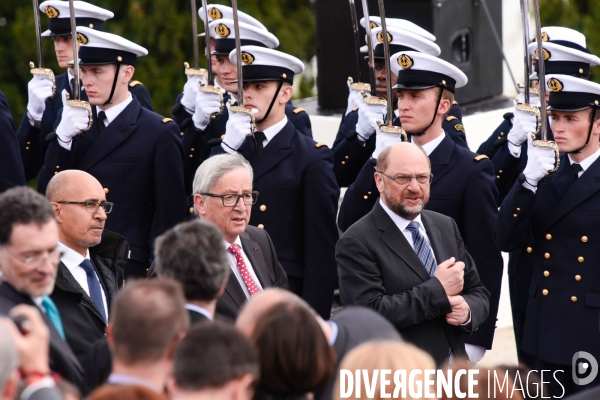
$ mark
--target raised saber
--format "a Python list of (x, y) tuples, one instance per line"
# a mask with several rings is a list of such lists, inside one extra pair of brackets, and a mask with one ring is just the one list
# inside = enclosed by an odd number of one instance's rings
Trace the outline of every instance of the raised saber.
[(360, 49), (360, 37), (358, 25), (358, 21), (356, 13), (356, 9), (354, 0), (349, 0), (350, 13), (353, 31), (354, 45), (355, 55), (356, 59), (357, 75), (359, 82), (363, 82), (362, 69), (360, 60), (361, 56)]
[(36, 33), (37, 52), (38, 62), (38, 67), (36, 68), (34, 63), (32, 62), (29, 63), (31, 70), (30, 72), (34, 75), (43, 75), (47, 76), (51, 78), (53, 83), (53, 91), (52, 95), (54, 95), (56, 88), (55, 79), (53, 71), (49, 69), (44, 68), (43, 51), (41, 33), (41, 25), (39, 15), (39, 7), (38, 0), (33, 0), (34, 21)]
[(210, 46), (209, 22), (209, 20), (207, 5), (207, 0), (202, 0), (202, 5), (204, 13), (205, 19), (204, 17), (205, 24), (204, 22), (205, 38), (205, 50), (207, 61), (207, 76), (209, 85), (212, 81), (212, 58)]
[(523, 34), (524, 58), (524, 96), (525, 104), (530, 104), (530, 81), (529, 76), (531, 72), (531, 58), (529, 54), (528, 47), (530, 35), (529, 26), (529, 7), (528, 0), (520, 0)]
[(374, 59), (374, 53), (372, 39), (371, 35), (370, 16), (367, 0), (362, 0), (363, 18), (364, 16), (365, 21), (366, 41), (367, 45), (368, 63), (370, 88), (370, 92), (374, 97), (376, 94), (375, 66)]
[(197, 15), (196, 0), (191, 0), (192, 27), (193, 42), (193, 46), (194, 68), (199, 70), (199, 55), (198, 38)]

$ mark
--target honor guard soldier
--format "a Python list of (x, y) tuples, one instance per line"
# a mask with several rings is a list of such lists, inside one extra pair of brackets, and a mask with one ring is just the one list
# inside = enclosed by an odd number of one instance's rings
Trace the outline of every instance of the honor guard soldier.
[(574, 383), (572, 378), (578, 374), (577, 352), (585, 352), (600, 360), (600, 334), (599, 330), (600, 286), (598, 279), (598, 266), (600, 262), (597, 231), (600, 220), (600, 142), (600, 121), (599, 117), (600, 85), (567, 75), (547, 75), (546, 80), (550, 92), (548, 106), (554, 139), (560, 153), (560, 165), (556, 172), (550, 173), (555, 168), (556, 154), (553, 149), (543, 146), (544, 142), (534, 142), (530, 134), (527, 139), (528, 155), (526, 166), (501, 206), (496, 229), (496, 237), (502, 251), (519, 251), (533, 240), (533, 244), (528, 250), (532, 254), (533, 270), (528, 299), (522, 346), (522, 350), (534, 357), (534, 369), (552, 370), (553, 379), (548, 379), (553, 397), (567, 397), (574, 392), (599, 384), (598, 376), (590, 384)]
[[(397, 84), (392, 88), (398, 90), (398, 108), (403, 129), (411, 136), (411, 141), (421, 146), (430, 158), (432, 171), (431, 196), (425, 208), (453, 218), (456, 222), (467, 250), (474, 260), (482, 282), (491, 295), (489, 317), (472, 336), (465, 339), (471, 362), (477, 362), (492, 345), (500, 294), (503, 263), (500, 251), (494, 241), (494, 229), (498, 211), (497, 192), (494, 182), (492, 163), (484, 156), (480, 156), (456, 144), (442, 128), (442, 122), (452, 103), (455, 89), (466, 85), (467, 77), (456, 67), (445, 61), (427, 54), (411, 51), (395, 53), (390, 60), (391, 69), (397, 76)], [(338, 224), (343, 231), (371, 210), (379, 197), (379, 192), (375, 183), (373, 162), (369, 160), (365, 164), (356, 180), (347, 190), (340, 209)], [(381, 132), (377, 127), (374, 159), (390, 145), (401, 140), (399, 136)]]
[(20, 156), (19, 146), (15, 130), (15, 126), (8, 106), (8, 102), (4, 93), (0, 91), (0, 184), (0, 193), (15, 186), (21, 186), (26, 184), (22, 162)]
[[(213, 149), (213, 153), (224, 152), (234, 153), (239, 152), (249, 160), (254, 170), (254, 189), (260, 193), (257, 205), (259, 212), (252, 213), (250, 224), (267, 230), (273, 240), (279, 261), (288, 275), (290, 289), (302, 297), (324, 318), (329, 319), (337, 276), (335, 257), (335, 246), (338, 236), (335, 220), (339, 198), (339, 190), (333, 172), (331, 151), (324, 143), (317, 143), (299, 132), (285, 115), (285, 105), (293, 94), (293, 77), (304, 70), (302, 62), (296, 58), (278, 51), (256, 46), (241, 46), (241, 58), (243, 63), (244, 107), (258, 110), (255, 115), (256, 131), (252, 136), (248, 137), (252, 132), (251, 116), (245, 113), (230, 112), (225, 138), (221, 144)], [(235, 49), (229, 56), (231, 63), (236, 64), (237, 59)]]
[[(134, 74), (137, 57), (147, 55), (146, 49), (119, 36), (78, 26), (78, 39), (81, 43), (78, 56), (81, 75), (92, 108), (93, 120), (92, 128), (78, 136), (88, 125), (90, 116), (88, 110), (65, 104), (55, 132), (57, 138), (50, 143), (38, 182), (40, 192), (44, 192), (49, 179), (57, 172), (68, 169), (78, 169), (88, 172), (102, 183), (106, 196), (106, 200), (115, 204), (105, 228), (123, 235), (130, 245), (130, 253), (125, 272), (126, 276), (145, 276), (152, 253), (151, 248), (155, 237), (186, 218), (186, 206), (183, 179), (183, 151), (179, 138), (179, 131), (175, 123), (141, 106), (140, 102), (128, 90), (130, 80)], [(66, 89), (61, 94), (65, 102)]]
[[(44, 162), (44, 156), (48, 145), (45, 140), (46, 136), (53, 131), (58, 113), (63, 104), (60, 95), (63, 89), (72, 96), (73, 85), (72, 81), (74, 77), (72, 70), (67, 64), (73, 57), (72, 33), (71, 33), (69, 1), (51, 0), (40, 4), (39, 9), (49, 17), (48, 29), (40, 36), (52, 38), (59, 68), (67, 68), (66, 72), (55, 77), (56, 91), (53, 92), (52, 77), (43, 75), (34, 75), (28, 86), (28, 97), (27, 112), (23, 117), (17, 132), (19, 138), (21, 153), (25, 170), (26, 179), (29, 181), (37, 176)], [(112, 12), (83, 1), (74, 1), (74, 5), (76, 22), (77, 26), (84, 26), (100, 31), (104, 31), (104, 22), (114, 16)], [(138, 81), (131, 81), (129, 89), (143, 106), (152, 110), (150, 97), (146, 88)], [(81, 100), (87, 100), (87, 94), (82, 90)]]

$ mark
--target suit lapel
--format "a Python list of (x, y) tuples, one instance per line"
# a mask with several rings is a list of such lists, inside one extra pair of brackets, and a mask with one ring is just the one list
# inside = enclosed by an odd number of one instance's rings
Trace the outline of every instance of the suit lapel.
[[(92, 309), (93, 313), (105, 323), (96, 305), (87, 294), (80, 285), (65, 265), (61, 262), (59, 265), (59, 267), (56, 280), (55, 285), (62, 290), (76, 295), (78, 297), (78, 301), (81, 301), (85, 303)], [(106, 289), (104, 289), (106, 294)]]
[[(567, 155), (561, 155), (561, 165), (552, 178), (552, 186), (557, 192), (562, 199), (575, 181), (573, 173), (570, 167), (570, 163)], [(543, 184), (543, 181), (540, 182)]]
[(233, 271), (231, 271), (227, 283), (225, 290), (225, 293), (231, 297), (231, 298), (240, 309), (247, 300), (246, 296), (240, 284)]
[(263, 289), (272, 286), (275, 279), (270, 268), (265, 264), (264, 257), (258, 243), (251, 240), (248, 234), (245, 232), (240, 235), (243, 250), (249, 260), (254, 271)]
[(454, 149), (455, 144), (447, 133), (445, 137), (431, 154), (429, 157), (431, 162), (433, 178), (431, 185), (435, 185), (441, 178), (451, 170), (452, 166), (450, 162)]
[(256, 181), (279, 164), (292, 153), (291, 144), (295, 129), (293, 125), (289, 121), (273, 138), (261, 152), (253, 157), (251, 162), (254, 172), (254, 180)]
[(134, 98), (130, 104), (118, 115), (116, 119), (109, 124), (95, 140), (83, 158), (81, 163), (79, 169), (84, 170), (88, 170), (110, 154), (116, 148), (120, 145), (132, 134), (136, 127), (137, 118), (141, 107), (139, 102)]
[[(566, 190), (557, 206), (550, 224), (554, 223), (574, 209), (591, 196), (600, 190), (600, 159), (597, 159), (574, 183), (565, 189), (564, 187), (559, 187)], [(561, 162), (561, 166), (563, 170), (563, 175), (571, 174), (571, 180), (573, 180), (574, 176), (570, 167), (570, 163), (566, 155)], [(566, 178), (561, 178), (561, 182), (564, 179)], [(559, 177), (557, 176), (553, 182)]]
[(373, 215), (375, 219), (377, 229), (382, 231), (381, 240), (395, 253), (419, 276), (425, 281), (430, 278), (426, 270), (411, 244), (406, 239), (403, 234), (383, 209), (378, 201), (373, 210)]

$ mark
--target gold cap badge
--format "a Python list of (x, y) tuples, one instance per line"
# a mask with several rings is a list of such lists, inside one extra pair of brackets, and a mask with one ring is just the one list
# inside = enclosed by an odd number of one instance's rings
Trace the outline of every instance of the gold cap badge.
[[(545, 49), (543, 49), (543, 60), (545, 61), (551, 58), (551, 53)], [(539, 51), (537, 48), (535, 51), (535, 55), (539, 60)]]
[(371, 21), (370, 22), (370, 29), (374, 29), (378, 27), (378, 26), (375, 22)]
[(50, 18), (57, 18), (59, 15), (59, 11), (55, 8), (51, 6), (47, 6), (45, 10), (46, 15)]
[(558, 92), (562, 91), (563, 87), (564, 87), (561, 81), (555, 78), (550, 78), (552, 79), (548, 80), (548, 84), (547, 84), (549, 88), (552, 92)]
[(222, 24), (218, 24), (215, 28), (215, 32), (221, 37), (225, 38), (229, 36), (231, 32), (230, 31), (230, 30), (226, 25)]
[(81, 33), (77, 33), (77, 41), (80, 43), (85, 45), (86, 44), (89, 42), (88, 37)]
[[(380, 43), (384, 43), (383, 40), (383, 31), (380, 31), (377, 35), (377, 39)], [(387, 39), (388, 43), (391, 43), (393, 38), (392, 37), (390, 33), (388, 31), (387, 35)]]
[[(242, 51), (241, 54), (241, 60), (244, 64), (248, 64), (248, 65), (253, 63), (255, 59), (255, 57), (251, 54), (245, 51)], [(284, 78), (285, 80), (285, 77)]]
[(214, 8), (209, 9), (208, 12), (209, 17), (213, 20), (217, 20), (222, 18), (222, 14), (219, 9), (212, 7)]
[(398, 64), (404, 69), (410, 69), (414, 64), (414, 63), (411, 57), (405, 54), (402, 54), (397, 60)]

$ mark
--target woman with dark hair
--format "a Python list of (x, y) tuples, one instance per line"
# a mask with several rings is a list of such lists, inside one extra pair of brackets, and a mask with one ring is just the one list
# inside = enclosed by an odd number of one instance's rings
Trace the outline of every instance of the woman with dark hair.
[(305, 307), (299, 304), (282, 304), (274, 306), (259, 319), (253, 332), (252, 338), (257, 346), (260, 358), (261, 378), (258, 385), (257, 398), (261, 400), (296, 400), (313, 398), (313, 393), (323, 388), (331, 378), (334, 372), (335, 364), (335, 356), (324, 335), (313, 313)]

